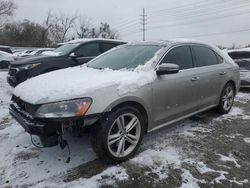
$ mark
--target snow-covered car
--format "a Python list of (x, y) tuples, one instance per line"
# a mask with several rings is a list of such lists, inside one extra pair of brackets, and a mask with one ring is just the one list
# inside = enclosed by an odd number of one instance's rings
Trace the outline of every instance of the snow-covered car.
[(58, 48), (53, 51), (47, 51), (43, 52), (41, 56), (29, 55), (29, 57), (23, 58), (18, 61), (11, 63), (8, 74), (7, 79), (8, 83), (13, 87), (30, 78), (46, 73), (60, 69), (76, 66), (86, 63), (91, 60), (95, 57), (119, 45), (125, 44), (125, 42), (117, 40), (107, 39), (101, 39), (95, 38), (93, 39), (76, 39), (68, 42), (64, 45)]
[(12, 54), (2, 51), (0, 51), (0, 69), (8, 69), (8, 68), (10, 64), (11, 61), (12, 63), (15, 59), (15, 56)]
[(203, 111), (216, 107), (219, 113), (224, 114), (229, 112), (232, 107), (235, 95), (240, 87), (239, 67), (230, 57), (225, 55), (216, 47), (205, 43), (188, 40), (170, 40), (163, 42), (141, 42), (119, 46), (90, 61), (87, 65), (75, 67), (44, 74), (26, 81), (15, 88), (10, 107), (10, 113), (24, 128), (28, 133), (38, 135), (44, 145), (50, 146), (56, 144), (59, 139), (66, 129), (73, 130), (83, 128), (90, 128), (90, 138), (94, 150), (102, 160), (110, 162), (127, 160), (133, 156), (140, 145), (144, 134), (155, 130)]
[(44, 52), (49, 52), (54, 50), (54, 48), (39, 48), (41, 49), (37, 49), (33, 51), (28, 55), (30, 56), (34, 56), (43, 55)]
[(14, 53), (16, 56), (21, 57), (25, 57), (31, 55), (29, 54), (35, 50), (33, 49), (30, 49), (26, 50), (22, 50)]
[(10, 54), (12, 54), (13, 53), (10, 47), (8, 46), (4, 46), (0, 45), (0, 51), (6, 52)]
[(240, 69), (241, 87), (243, 88), (250, 87), (250, 48), (242, 48), (244, 49), (239, 49), (229, 50), (228, 53), (231, 58), (239, 65)]

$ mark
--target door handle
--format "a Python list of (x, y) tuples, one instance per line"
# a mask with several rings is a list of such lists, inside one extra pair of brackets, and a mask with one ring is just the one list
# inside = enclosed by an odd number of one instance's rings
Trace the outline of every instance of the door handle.
[(227, 74), (226, 73), (225, 71), (222, 71), (218, 74), (223, 75)]
[(190, 80), (193, 81), (197, 81), (201, 78), (199, 77), (194, 77)]

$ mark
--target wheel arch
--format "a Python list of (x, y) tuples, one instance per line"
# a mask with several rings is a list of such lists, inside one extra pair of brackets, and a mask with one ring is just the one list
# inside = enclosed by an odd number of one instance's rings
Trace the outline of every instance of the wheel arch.
[(233, 86), (235, 93), (234, 91), (235, 96), (237, 94), (237, 90), (235, 81), (231, 79), (225, 84), (224, 88), (228, 83), (231, 83)]
[(148, 127), (150, 120), (149, 112), (145, 106), (144, 106), (142, 102), (140, 102), (137, 100), (129, 99), (131, 100), (128, 100), (124, 101), (126, 100), (117, 101), (110, 105), (107, 109), (109, 109), (106, 111), (113, 111), (119, 108), (126, 106), (130, 106), (135, 108), (140, 111), (141, 115), (142, 114), (145, 126), (145, 133), (147, 133)]

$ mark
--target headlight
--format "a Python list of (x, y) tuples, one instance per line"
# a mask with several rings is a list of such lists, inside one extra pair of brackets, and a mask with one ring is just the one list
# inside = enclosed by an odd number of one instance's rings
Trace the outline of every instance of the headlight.
[(20, 69), (30, 69), (35, 67), (41, 64), (39, 63), (34, 63), (36, 64), (31, 64), (25, 65), (20, 67)]
[(35, 117), (42, 118), (60, 118), (75, 117), (79, 117), (85, 115), (85, 114), (91, 105), (92, 103), (92, 99), (90, 98), (84, 98), (82, 99), (78, 99), (66, 101), (59, 102), (46, 104), (42, 105), (37, 111), (35, 115)]

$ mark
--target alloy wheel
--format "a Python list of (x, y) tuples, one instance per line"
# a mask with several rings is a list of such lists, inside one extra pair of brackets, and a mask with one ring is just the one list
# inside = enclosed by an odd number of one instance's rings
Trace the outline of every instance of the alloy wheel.
[(225, 111), (227, 111), (232, 107), (234, 99), (234, 89), (230, 86), (228, 86), (225, 90), (223, 94), (222, 100), (222, 104)]
[(108, 147), (109, 150), (112, 155), (119, 158), (125, 157), (131, 153), (136, 147), (139, 141), (141, 133), (141, 125), (139, 120), (136, 115), (135, 115), (131, 113), (127, 113), (121, 115), (115, 120), (110, 128), (107, 139)]

